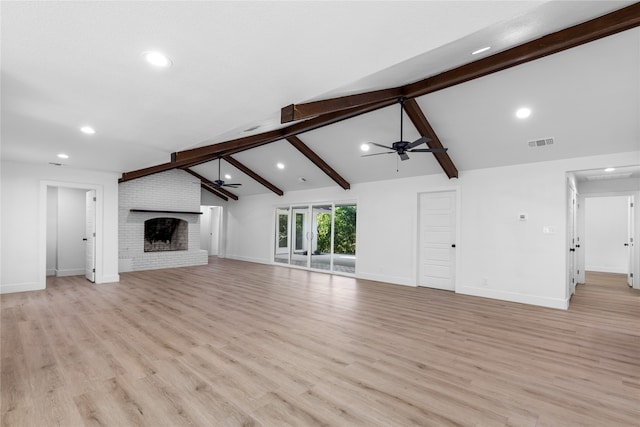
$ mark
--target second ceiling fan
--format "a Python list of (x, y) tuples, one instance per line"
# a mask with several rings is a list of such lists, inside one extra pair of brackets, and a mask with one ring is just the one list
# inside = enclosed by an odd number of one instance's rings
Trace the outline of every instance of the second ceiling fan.
[(220, 187), (224, 187), (237, 188), (243, 184), (240, 183), (224, 183), (226, 182), (221, 179), (221, 165), (220, 167), (221, 161), (221, 157), (218, 157), (218, 179), (212, 182), (216, 185)]
[(375, 156), (377, 155), (397, 153), (401, 160), (408, 160), (410, 156), (406, 153), (413, 152), (425, 152), (442, 153), (447, 151), (447, 148), (414, 148), (420, 145), (431, 141), (431, 139), (427, 137), (422, 137), (412, 142), (406, 141), (403, 140), (403, 106), (406, 98), (399, 98), (400, 110), (400, 140), (396, 142), (393, 142), (391, 146), (388, 146), (371, 142), (369, 144), (390, 150), (385, 152), (375, 153), (363, 155), (361, 157)]

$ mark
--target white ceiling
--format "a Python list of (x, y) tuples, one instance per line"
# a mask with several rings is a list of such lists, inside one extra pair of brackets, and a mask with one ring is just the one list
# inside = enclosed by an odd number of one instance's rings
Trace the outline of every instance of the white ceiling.
[[(476, 59), (469, 52), (491, 44), (490, 54), (634, 3), (627, 1), (582, 1), (266, 2), (4, 2), (0, 2), (1, 24), (1, 159), (41, 163), (60, 162), (69, 167), (126, 172), (170, 161), (169, 153), (278, 128), (280, 108), (288, 104), (410, 83)], [(459, 170), (463, 170), (640, 149), (640, 29), (635, 29), (419, 98), (419, 104)], [(359, 146), (367, 140), (387, 145), (399, 138), (399, 107), (393, 106), (298, 136), (351, 184), (442, 172), (431, 154), (413, 154), (410, 161), (398, 162), (395, 154), (362, 158)], [(287, 142), (281, 141), (240, 153), (233, 157), (285, 191), (337, 185)], [(222, 171), (244, 186), (232, 191), (240, 196), (270, 191), (222, 161)], [(174, 60), (170, 69), (152, 69), (141, 58), (142, 51), (159, 48)], [(217, 179), (217, 161), (193, 168), (210, 179)], [(526, 141), (554, 136), (555, 146), (530, 149)], [(525, 122), (514, 117), (515, 109), (525, 104), (534, 112)], [(420, 137), (405, 116), (405, 141)], [(97, 128), (91, 137), (78, 131), (85, 123)], [(61, 151), (71, 156), (67, 161), (55, 157)], [(254, 132), (243, 132), (254, 125), (262, 126)], [(287, 165), (283, 171), (275, 167), (277, 161)]]

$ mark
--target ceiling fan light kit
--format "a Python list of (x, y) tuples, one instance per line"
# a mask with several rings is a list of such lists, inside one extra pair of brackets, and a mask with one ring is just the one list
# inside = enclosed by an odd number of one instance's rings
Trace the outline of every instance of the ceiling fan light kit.
[(363, 155), (360, 157), (366, 157), (384, 154), (388, 154), (397, 153), (402, 161), (407, 160), (411, 157), (406, 153), (413, 152), (423, 152), (442, 153), (447, 151), (447, 148), (421, 148), (423, 149), (414, 148), (422, 144), (426, 144), (432, 140), (428, 137), (424, 136), (412, 142), (406, 141), (403, 140), (403, 106), (406, 98), (402, 97), (397, 100), (400, 105), (400, 140), (392, 143), (391, 147), (371, 142), (369, 144), (392, 151), (389, 151)]

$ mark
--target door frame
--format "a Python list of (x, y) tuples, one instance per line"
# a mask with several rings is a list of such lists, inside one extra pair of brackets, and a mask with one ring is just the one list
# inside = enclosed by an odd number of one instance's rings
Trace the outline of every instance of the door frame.
[(569, 301), (575, 292), (579, 279), (580, 262), (578, 254), (585, 254), (581, 247), (580, 238), (578, 234), (578, 211), (580, 206), (579, 199), (579, 195), (574, 176), (567, 176), (567, 185), (566, 189), (567, 193), (566, 210), (567, 208), (566, 217), (567, 225), (566, 229), (567, 233), (566, 238), (566, 293), (565, 298)]
[[(578, 213), (578, 231), (579, 235), (584, 235), (586, 231), (585, 228), (585, 220), (586, 210), (584, 207), (586, 198), (599, 198), (621, 196), (634, 196), (634, 203), (638, 203), (640, 192), (632, 190), (628, 191), (611, 191), (578, 193), (578, 202), (579, 206)], [(630, 267), (633, 269), (634, 281), (633, 289), (640, 289), (640, 280), (637, 279), (640, 275), (640, 257), (637, 249), (637, 245), (634, 245), (635, 251), (635, 262)], [(585, 250), (577, 252), (578, 264), (580, 271), (578, 275), (578, 283), (585, 283)], [(631, 219), (634, 223), (634, 240), (636, 244), (640, 239), (640, 211), (636, 205), (635, 216)], [(589, 243), (581, 237), (580, 241), (583, 246)]]
[(104, 255), (103, 251), (104, 239), (103, 233), (104, 225), (104, 190), (102, 185), (57, 181), (41, 180), (40, 187), (38, 217), (39, 223), (38, 227), (41, 238), (38, 244), (39, 248), (38, 253), (38, 267), (39, 289), (46, 289), (47, 224), (48, 211), (47, 207), (47, 187), (59, 187), (96, 191), (96, 211), (95, 226), (96, 230), (95, 249), (95, 283), (103, 283), (104, 261)]
[(458, 279), (461, 275), (459, 259), (461, 258), (461, 254), (464, 249), (460, 245), (465, 241), (462, 237), (461, 218), (461, 191), (459, 186), (452, 186), (450, 187), (439, 187), (425, 191), (419, 191), (416, 196), (416, 229), (414, 246), (415, 250), (415, 257), (416, 263), (414, 267), (415, 271), (414, 276), (414, 282), (416, 287), (420, 287), (420, 208), (420, 199), (422, 194), (433, 194), (447, 192), (453, 192), (455, 200), (455, 242), (453, 242), (456, 246), (454, 253), (454, 265), (453, 292), (458, 292), (459, 287)]

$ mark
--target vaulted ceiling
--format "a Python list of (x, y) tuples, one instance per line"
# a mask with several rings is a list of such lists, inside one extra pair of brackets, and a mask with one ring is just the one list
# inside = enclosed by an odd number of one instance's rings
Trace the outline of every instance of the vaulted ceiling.
[[(357, 183), (437, 173), (457, 177), (458, 171), (640, 149), (640, 9), (635, 2), (601, 1), (433, 2), (1, 2), (1, 79), (2, 159), (119, 172), (125, 180), (170, 167), (183, 167), (227, 199), (264, 192), (281, 192), (335, 185), (346, 189)], [(448, 149), (447, 154), (411, 153), (409, 161), (400, 161), (395, 154), (363, 157), (359, 147), (366, 142), (388, 145), (399, 139), (400, 121), (397, 97), (409, 96), (405, 105), (404, 140), (412, 141), (425, 134)], [(173, 62), (168, 69), (153, 69), (142, 60), (142, 52), (155, 49), (165, 52)], [(591, 35), (583, 40), (575, 32), (543, 37), (614, 12), (588, 28)], [(244, 185), (236, 189), (215, 188), (221, 154), (221, 173)], [(547, 56), (544, 51), (573, 37), (579, 46)], [(553, 138), (554, 145), (530, 149), (528, 141)], [(524, 105), (533, 111), (527, 120), (516, 119), (514, 112)], [(88, 136), (78, 131), (82, 125), (93, 125), (97, 133)], [(476, 56), (470, 53), (487, 45), (492, 48)]]

